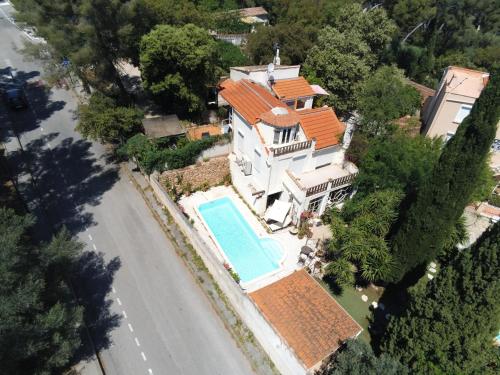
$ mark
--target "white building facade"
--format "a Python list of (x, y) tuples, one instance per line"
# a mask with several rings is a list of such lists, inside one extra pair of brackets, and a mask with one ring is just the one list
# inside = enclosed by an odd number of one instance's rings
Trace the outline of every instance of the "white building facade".
[[(230, 157), (231, 175), (234, 187), (257, 214), (267, 216), (271, 213), (271, 221), (285, 221), (297, 223), (302, 212), (309, 211), (316, 215), (321, 215), (327, 206), (341, 202), (350, 192), (350, 186), (357, 173), (357, 167), (344, 159), (345, 150), (342, 145), (342, 137), (346, 126), (339, 121), (333, 110), (328, 107), (312, 108), (313, 100), (316, 93), (303, 77), (298, 77), (300, 66), (278, 66), (274, 67), (254, 66), (231, 68), (231, 78), (222, 82), (219, 97), (219, 104), (230, 106), (229, 122), (233, 132), (233, 149)], [(282, 212), (273, 211), (273, 206), (281, 207)]]

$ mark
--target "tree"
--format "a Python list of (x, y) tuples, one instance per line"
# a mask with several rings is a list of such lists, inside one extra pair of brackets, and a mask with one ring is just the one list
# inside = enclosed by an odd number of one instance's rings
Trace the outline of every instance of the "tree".
[(243, 66), (248, 65), (248, 59), (243, 53), (239, 47), (227, 42), (223, 41), (217, 41), (217, 65), (221, 68), (226, 72), (229, 72), (229, 68), (236, 66)]
[(422, 136), (410, 137), (400, 132), (398, 132), (390, 136), (374, 140), (362, 160), (358, 177), (355, 182), (358, 192), (354, 198), (362, 197), (380, 189), (392, 189), (408, 193), (414, 190), (423, 181), (427, 178), (438, 160), (442, 147), (442, 142), (438, 139), (431, 139)]
[(68, 232), (64, 231), (55, 236), (48, 245), (34, 245), (28, 235), (28, 231), (35, 221), (31, 216), (18, 216), (11, 209), (0, 208), (0, 307), (0, 360), (2, 364), (2, 372), (7, 374), (41, 374), (60, 373), (67, 365), (80, 345), (80, 326), (83, 322), (81, 306), (76, 305), (67, 282), (78, 254), (82, 248), (82, 244), (72, 240)]
[(352, 276), (351, 263), (357, 265), (363, 279), (370, 282), (387, 279), (392, 271), (393, 261), (385, 238), (392, 224), (397, 217), (396, 210), (402, 198), (402, 193), (392, 190), (379, 190), (359, 199), (350, 200), (343, 206), (340, 216), (333, 211), (330, 225), (332, 232), (332, 239), (329, 250), (331, 256), (336, 259), (326, 267), (326, 277), (332, 277), (340, 287), (352, 284)]
[(346, 341), (345, 347), (341, 349), (339, 353), (319, 371), (318, 375), (356, 375), (360, 374), (367, 375), (404, 375), (409, 374), (408, 369), (402, 364), (395, 359), (385, 354), (381, 354), (378, 358), (374, 353), (370, 346), (361, 340), (351, 340)]
[(217, 47), (215, 42), (206, 30), (192, 24), (188, 24), (181, 27), (176, 27), (168, 25), (158, 25), (148, 34), (142, 38), (140, 60), (141, 70), (144, 86), (152, 92), (163, 104), (178, 110), (190, 113), (200, 113), (205, 107), (205, 101), (209, 85), (216, 84), (216, 75)]
[(361, 83), (365, 80), (375, 63), (375, 57), (361, 36), (357, 31), (340, 31), (330, 26), (326, 26), (319, 34), (317, 43), (310, 50), (304, 65), (304, 72), (310, 81), (318, 83), (328, 89), (330, 94), (326, 101), (333, 106), (338, 113), (344, 114), (355, 109), (357, 102)]
[(352, 4), (342, 8), (332, 22), (333, 26), (327, 26), (319, 32), (317, 44), (310, 50), (304, 66), (304, 70), (309, 79), (322, 85), (329, 90), (331, 94), (326, 100), (331, 105), (342, 115), (356, 108), (361, 83), (366, 79), (369, 73), (378, 63), (382, 53), (390, 41), (395, 29), (393, 22), (389, 20), (385, 11), (380, 8), (364, 11), (359, 4)]
[(303, 25), (299, 23), (281, 23), (274, 26), (268, 26), (258, 27), (256, 32), (249, 35), (245, 50), (251, 59), (256, 64), (268, 64), (273, 62), (274, 54), (274, 46), (277, 42), (280, 47), (280, 56), (282, 64), (301, 64), (306, 59), (309, 49), (312, 47), (317, 36), (316, 28), (309, 25)]
[(90, 84), (101, 91), (109, 92), (117, 88), (123, 99), (127, 100), (128, 96), (116, 67), (117, 61), (125, 56), (125, 51), (129, 48), (122, 43), (130, 28), (130, 20), (134, 15), (130, 10), (131, 1), (109, 0), (80, 0), (76, 1), (64, 0), (54, 2), (49, 0), (24, 0), (14, 2), (19, 19), (37, 27), (38, 32), (52, 46), (53, 60), (60, 64), (65, 58), (71, 62), (70, 69), (86, 84)]
[(408, 364), (413, 374), (492, 374), (497, 373), (500, 366), (500, 357), (497, 348), (493, 346), (493, 340), (500, 326), (500, 302), (498, 298), (500, 291), (500, 223), (496, 223), (489, 231), (484, 233), (472, 247), (458, 252), (450, 263), (438, 271), (437, 276), (424, 287), (418, 284), (413, 288), (409, 305), (403, 315), (391, 320), (382, 341), (382, 350)]
[(392, 125), (392, 121), (400, 118), (405, 115), (412, 115), (420, 106), (420, 95), (416, 89), (404, 82), (403, 72), (392, 66), (383, 66), (375, 71), (361, 86), (361, 92), (358, 102), (358, 109), (361, 116), (361, 124), (360, 131), (371, 136), (382, 135), (387, 135)]
[(102, 142), (118, 142), (122, 143), (131, 135), (140, 131), (142, 124), (143, 112), (136, 108), (131, 106), (118, 106), (114, 100), (98, 92), (94, 92), (91, 96), (87, 104), (79, 104), (78, 111), (79, 122), (76, 128), (84, 137)]
[(476, 187), (495, 135), (500, 113), (500, 94), (499, 75), (494, 73), (490, 81), (474, 105), (469, 116), (467, 116), (458, 128), (456, 135), (446, 144), (440, 157), (428, 179), (421, 183), (415, 197), (411, 196), (407, 201), (406, 209), (400, 216), (399, 221), (395, 227), (392, 242), (392, 250), (397, 263), (397, 267), (393, 277), (393, 281), (400, 281), (404, 275), (435, 258), (440, 252), (453, 227), (462, 214), (465, 207), (469, 202)]

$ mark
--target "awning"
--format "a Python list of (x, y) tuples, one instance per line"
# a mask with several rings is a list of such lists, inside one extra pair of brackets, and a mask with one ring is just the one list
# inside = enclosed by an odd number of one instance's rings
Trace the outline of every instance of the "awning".
[(314, 85), (310, 85), (312, 89), (316, 94), (321, 95), (329, 95), (329, 93), (324, 89), (321, 86), (313, 84)]
[(271, 207), (268, 208), (265, 214), (265, 219), (266, 221), (271, 220), (273, 220), (280, 223), (284, 223), (285, 220), (287, 215), (290, 210), (291, 206), (291, 202), (285, 202), (277, 200), (276, 200)]

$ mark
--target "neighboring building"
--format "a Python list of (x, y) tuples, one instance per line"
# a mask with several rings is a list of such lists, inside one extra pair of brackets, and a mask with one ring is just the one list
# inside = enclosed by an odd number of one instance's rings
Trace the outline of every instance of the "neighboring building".
[(263, 7), (259, 6), (260, 7), (255, 7), (239, 9), (240, 16), (240, 20), (244, 23), (252, 25), (252, 31), (254, 31), (255, 26), (260, 25), (269, 25), (268, 13)]
[(212, 136), (215, 136), (223, 134), (223, 131), (221, 126), (213, 124), (207, 124), (209, 125), (194, 126), (187, 128), (187, 137), (191, 140), (198, 140)]
[(440, 136), (447, 140), (454, 135), (459, 125), (469, 113), (475, 101), (480, 95), (489, 80), (489, 73), (459, 67), (451, 66), (446, 68), (436, 93), (432, 98), (428, 106), (425, 107), (422, 114), (422, 118), (424, 126), (424, 134), (430, 137)]
[(300, 270), (274, 283), (249, 294), (252, 299), (266, 319), (284, 340), (302, 363), (308, 374), (320, 368), (322, 362), (338, 349), (347, 339), (356, 338), (362, 331), (362, 327), (340, 306), (338, 302), (321, 287), (316, 280), (304, 270)]
[(146, 115), (142, 122), (145, 134), (149, 139), (170, 139), (179, 137), (185, 135), (186, 131), (182, 126), (179, 119), (174, 113), (170, 115)]
[[(333, 109), (328, 107), (312, 108), (313, 98), (321, 88), (312, 88), (303, 77), (299, 77), (300, 65), (284, 66), (271, 64), (267, 66), (231, 67), (230, 78), (220, 83), (219, 105), (230, 105), (228, 121), (231, 125), (233, 134), (233, 152), (231, 156), (231, 173), (233, 184), (247, 202), (259, 215), (263, 215), (276, 200), (287, 203), (279, 205), (281, 209), (288, 206), (289, 212), (285, 212), (293, 222), (297, 222), (302, 212), (308, 210), (320, 216), (327, 206), (341, 202), (350, 193), (350, 186), (357, 173), (357, 167), (344, 159), (345, 150), (342, 146), (342, 137), (346, 127), (337, 117)], [(272, 213), (283, 219), (283, 213), (278, 214), (276, 207)]]

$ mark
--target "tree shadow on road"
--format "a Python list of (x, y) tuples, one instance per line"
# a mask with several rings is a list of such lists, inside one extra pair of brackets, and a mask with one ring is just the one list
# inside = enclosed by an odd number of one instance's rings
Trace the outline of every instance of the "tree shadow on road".
[(25, 146), (24, 151), (11, 154), (12, 163), (30, 170), (34, 178), (36, 189), (42, 200), (51, 225), (56, 230), (64, 225), (71, 233), (75, 234), (94, 224), (93, 216), (85, 209), (87, 205), (94, 206), (99, 203), (103, 194), (112, 187), (118, 179), (118, 167), (114, 165), (104, 166), (98, 163), (91, 150), (91, 143), (84, 140), (76, 140), (71, 137), (64, 139), (55, 146), (49, 147), (50, 142), (59, 134), (51, 133), (30, 142)]
[[(72, 279), (74, 287), (80, 303), (84, 306), (84, 320), (92, 338), (94, 348), (89, 345), (82, 345), (80, 349), (76, 354), (74, 360), (77, 363), (82, 360), (86, 360), (93, 357), (95, 348), (98, 352), (108, 348), (111, 344), (110, 334), (112, 330), (119, 326), (121, 322), (121, 315), (111, 312), (110, 308), (113, 300), (108, 297), (111, 292), (114, 275), (121, 266), (120, 258), (116, 257), (107, 263), (104, 259), (103, 254), (90, 251), (86, 251), (81, 255), (76, 268), (76, 272)], [(82, 332), (82, 343), (88, 342), (87, 333), (84, 329)]]

